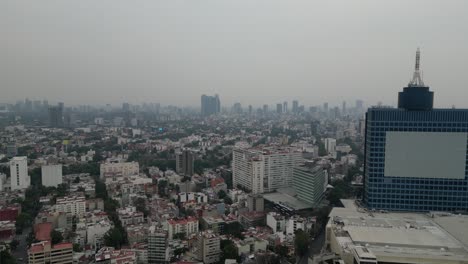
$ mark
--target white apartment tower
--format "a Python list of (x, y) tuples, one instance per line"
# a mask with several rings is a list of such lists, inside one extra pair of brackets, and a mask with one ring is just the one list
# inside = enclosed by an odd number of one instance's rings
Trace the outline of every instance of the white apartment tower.
[(332, 155), (334, 158), (336, 155), (336, 139), (330, 138), (325, 138), (324, 141), (325, 148), (328, 154)]
[(61, 184), (62, 184), (62, 165), (45, 165), (41, 167), (42, 177), (42, 185), (48, 187), (56, 187)]
[(249, 190), (254, 194), (274, 191), (280, 188), (288, 187), (292, 186), (293, 174), (293, 168), (303, 161), (302, 154), (294, 149), (286, 147), (270, 147), (261, 149), (254, 148), (248, 149), (235, 148), (233, 151), (233, 183), (235, 187), (240, 186)]
[(27, 158), (26, 156), (22, 156), (20, 157), (14, 157), (10, 162), (11, 187), (11, 190), (16, 190), (27, 189), (30, 185), (30, 178), (28, 175), (28, 171)]

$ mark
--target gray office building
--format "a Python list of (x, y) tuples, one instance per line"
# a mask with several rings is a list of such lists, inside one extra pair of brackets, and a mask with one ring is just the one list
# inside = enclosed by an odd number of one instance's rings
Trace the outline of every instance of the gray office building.
[(181, 175), (186, 176), (192, 176), (194, 173), (194, 156), (192, 152), (188, 150), (184, 150), (176, 154), (176, 172)]
[(201, 112), (202, 116), (208, 116), (219, 113), (221, 109), (219, 96), (217, 94), (214, 96), (202, 95), (201, 98)]
[(293, 187), (296, 192), (298, 199), (302, 201), (306, 202), (312, 205), (318, 205), (324, 196), (328, 183), (328, 172), (321, 167), (323, 166), (303, 165), (294, 168), (293, 173)]
[(398, 102), (398, 108), (378, 107), (370, 108), (366, 114), (365, 139), (364, 203), (371, 209), (377, 209), (407, 211), (466, 211), (468, 207), (468, 157), (467, 153), (468, 131), (468, 109), (433, 109), (433, 92), (424, 84), (419, 71), (419, 49), (416, 56), (416, 66), (412, 81), (399, 93)]

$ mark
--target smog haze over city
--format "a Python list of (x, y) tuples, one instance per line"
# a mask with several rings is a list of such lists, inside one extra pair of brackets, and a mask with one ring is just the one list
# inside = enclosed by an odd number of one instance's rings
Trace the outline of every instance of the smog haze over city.
[(468, 264), (468, 66), (468, 1), (396, 0), (297, 1), (293, 0), (178, 0), (130, 1), (116, 0), (42, 1), (0, 0), (0, 264), (400, 264), (404, 263)]
[(73, 104), (91, 104), (95, 105), (152, 102), (158, 102), (165, 105), (198, 106), (200, 94), (220, 94), (223, 102), (230, 105), (236, 102), (258, 106), (278, 101), (299, 99), (307, 105), (318, 105), (325, 101), (335, 104), (362, 99), (371, 104), (381, 103), (395, 105), (394, 93), (409, 81), (413, 65), (414, 50), (419, 46), (422, 51), (422, 66), (426, 83), (439, 90), (436, 105), (442, 107), (468, 107), (466, 85), (465, 65), (468, 60), (468, 19), (466, 15), (467, 1), (267, 1), (248, 0), (236, 1), (126, 1), (118, 0), (90, 1), (4, 1), (0, 2), (0, 57), (0, 84), (2, 92), (1, 101), (5, 103), (26, 98)]

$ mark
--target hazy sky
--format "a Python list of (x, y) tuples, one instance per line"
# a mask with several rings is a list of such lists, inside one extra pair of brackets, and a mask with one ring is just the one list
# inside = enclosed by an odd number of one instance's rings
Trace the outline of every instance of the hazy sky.
[(200, 94), (220, 94), (222, 105), (230, 105), (238, 100), (244, 105), (273, 104), (280, 101), (297, 99), (304, 105), (319, 104), (325, 101), (335, 104), (347, 99), (350, 106), (358, 97), (372, 103), (379, 101), (388, 104), (396, 103), (397, 93), (409, 80), (414, 66), (414, 54), (417, 47), (421, 47), (424, 80), (435, 93), (436, 107), (468, 107), (468, 1), (390, 0), (348, 1), (200, 0), (179, 1), (175, 0), (126, 1), (114, 0), (36, 1), (0, 0), (0, 102), (11, 101), (28, 97), (32, 99), (48, 99), (52, 102), (63, 101), (67, 104), (87, 103), (92, 104), (158, 102), (162, 104), (200, 105)]

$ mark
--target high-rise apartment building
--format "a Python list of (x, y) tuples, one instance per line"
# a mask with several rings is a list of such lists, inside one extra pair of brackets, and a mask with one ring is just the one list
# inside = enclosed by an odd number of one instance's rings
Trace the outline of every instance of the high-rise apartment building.
[(155, 228), (157, 226), (151, 226), (149, 230), (148, 239), (148, 264), (164, 264), (169, 262), (169, 257), (168, 236), (167, 231)]
[(202, 116), (207, 116), (219, 113), (221, 109), (219, 96), (217, 94), (214, 96), (201, 95), (201, 112)]
[(299, 111), (299, 104), (298, 100), (293, 100), (292, 105), (292, 112), (294, 113), (298, 113)]
[(265, 148), (253, 148), (249, 149), (235, 148), (233, 151), (233, 184), (235, 187), (240, 186), (249, 190), (254, 194), (274, 191), (279, 188), (290, 187), (292, 184), (293, 167), (302, 162), (302, 154), (294, 149), (286, 147), (267, 147)]
[(327, 171), (320, 166), (314, 166), (304, 165), (295, 167), (293, 171), (293, 187), (296, 192), (298, 199), (308, 203), (312, 205), (318, 205), (322, 199), (326, 190), (328, 183), (328, 176)]
[(216, 234), (210, 231), (206, 231), (198, 234), (197, 239), (197, 246), (196, 251), (197, 255), (197, 259), (201, 261), (206, 264), (210, 264), (219, 262), (221, 253), (220, 244), (220, 237)]
[(130, 104), (125, 102), (125, 103), (122, 104), (122, 111), (127, 112), (131, 111), (130, 110)]
[(62, 165), (43, 165), (41, 169), (42, 185), (48, 187), (56, 187), (61, 184), (62, 184)]
[(461, 210), (465, 211), (468, 207), (468, 165), (467, 161), (468, 109), (433, 109), (433, 92), (424, 84), (419, 71), (419, 49), (416, 56), (416, 66), (412, 81), (399, 93), (398, 108), (370, 108), (366, 114), (364, 190), (364, 203), (370, 208), (390, 210), (417, 211), (454, 211)]
[(276, 110), (277, 114), (281, 114), (283, 111), (282, 104), (280, 103), (279, 102), (276, 106)]
[(323, 103), (323, 110), (325, 114), (328, 114), (329, 110), (329, 107), (328, 102), (324, 102), (326, 103)]
[(73, 244), (64, 242), (54, 245), (52, 245), (50, 241), (41, 241), (43, 242), (33, 243), (28, 251), (29, 260), (28, 264), (42, 264), (46, 263), (53, 264), (73, 264)]
[(63, 103), (59, 103), (59, 105), (55, 106), (50, 106), (48, 110), (49, 112), (49, 123), (50, 127), (63, 127), (64, 122), (63, 117), (64, 104)]
[(191, 151), (187, 150), (184, 150), (176, 154), (176, 172), (181, 175), (186, 176), (192, 176), (194, 173), (194, 155)]
[(242, 105), (238, 102), (234, 104), (232, 108), (232, 112), (237, 114), (241, 114), (243, 112)]
[(25, 156), (22, 156), (18, 157), (13, 157), (10, 162), (10, 168), (11, 186), (11, 190), (16, 190), (27, 189), (30, 185), (30, 178), (28, 174), (28, 170), (27, 157)]
[(355, 104), (356, 110), (361, 111), (363, 108), (364, 110), (364, 103), (363, 101), (358, 99)]

